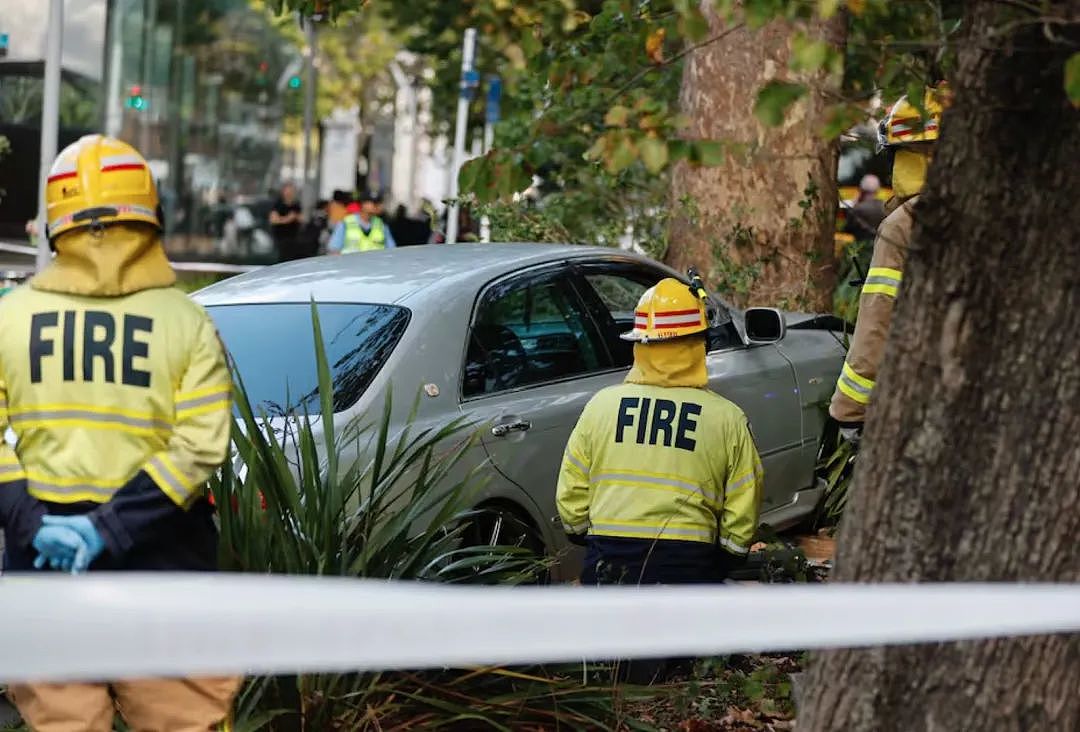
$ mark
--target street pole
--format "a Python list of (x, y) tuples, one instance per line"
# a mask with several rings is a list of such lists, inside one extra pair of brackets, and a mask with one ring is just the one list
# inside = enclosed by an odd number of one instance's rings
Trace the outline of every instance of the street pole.
[(306, 25), (306, 46), (304, 56), (306, 68), (306, 79), (303, 127), (303, 182), (301, 196), (301, 203), (304, 218), (309, 220), (315, 203), (315, 192), (313, 187), (312, 164), (312, 138), (315, 108), (317, 28), (313, 18), (304, 18)]
[(476, 32), (475, 28), (466, 28), (463, 47), (462, 73), (456, 120), (454, 148), (450, 176), (450, 204), (447, 217), (446, 243), (451, 244), (456, 243), (458, 232), (458, 217), (459, 205), (457, 200), (459, 193), (458, 174), (464, 161), (469, 104), (473, 90), (478, 84), (478, 78), (474, 68)]
[(416, 188), (417, 169), (419, 162), (419, 140), (420, 136), (419, 123), (419, 108), (417, 86), (410, 81), (409, 99), (409, 112), (411, 133), (407, 185), (408, 195), (408, 209), (411, 214), (418, 210), (418, 198)]
[(61, 73), (63, 32), (63, 0), (51, 0), (47, 32), (44, 78), (39, 177), (39, 202), (36, 241), (37, 248), (36, 267), (39, 272), (48, 265), (51, 259), (51, 251), (48, 243), (46, 194), (49, 172), (57, 154), (59, 118), (59, 104)]
[[(483, 141), (483, 151), (485, 155), (492, 149), (494, 140), (494, 126), (498, 121), (500, 117), (501, 91), (502, 92), (501, 80), (500, 76), (489, 76), (488, 81), (488, 90), (485, 111), (485, 121)], [(480, 240), (485, 243), (489, 243), (491, 239), (490, 217), (486, 214), (481, 217), (480, 228)]]
[(108, 67), (108, 78), (105, 99), (105, 135), (118, 138), (122, 130), (124, 106), (121, 89), (121, 83), (123, 55), (122, 29), (124, 15), (119, 3), (111, 3), (108, 9), (107, 26), (107, 51), (110, 56)]

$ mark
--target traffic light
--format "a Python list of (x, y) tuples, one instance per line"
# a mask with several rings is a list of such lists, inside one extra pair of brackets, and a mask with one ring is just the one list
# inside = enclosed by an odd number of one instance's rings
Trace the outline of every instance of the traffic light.
[(294, 74), (288, 79), (288, 84), (289, 88), (295, 90), (300, 88), (302, 83), (301, 80), (301, 76), (298, 74)]
[(145, 110), (148, 104), (142, 93), (141, 86), (136, 84), (130, 87), (127, 99), (125, 103), (125, 107), (139, 111)]
[(268, 82), (269, 63), (266, 60), (259, 63), (255, 79), (257, 86), (266, 86)]

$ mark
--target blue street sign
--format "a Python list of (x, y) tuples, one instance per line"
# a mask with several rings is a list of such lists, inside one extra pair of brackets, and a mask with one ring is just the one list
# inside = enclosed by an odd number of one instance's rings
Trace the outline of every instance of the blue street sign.
[(462, 98), (472, 99), (476, 89), (479, 87), (480, 75), (476, 70), (469, 70), (463, 73), (460, 88), (460, 94)]
[(488, 87), (486, 105), (486, 122), (493, 124), (499, 121), (500, 117), (500, 107), (502, 90), (501, 79), (499, 76), (490, 76), (488, 79)]
[(0, 33), (0, 58), (7, 56), (9, 45), (9, 35), (6, 33)]

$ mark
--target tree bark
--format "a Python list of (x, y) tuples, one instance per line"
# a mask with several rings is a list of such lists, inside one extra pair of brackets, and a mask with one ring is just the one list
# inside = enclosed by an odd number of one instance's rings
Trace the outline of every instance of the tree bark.
[[(972, 32), (960, 50), (953, 107), (946, 112), (942, 137), (925, 192), (917, 205), (914, 237), (848, 509), (841, 528), (835, 578), (840, 581), (1079, 581), (1080, 574), (1080, 341), (1080, 218), (1080, 111), (1069, 104), (1063, 91), (1063, 64), (1080, 46), (1078, 26), (1056, 25), (1045, 35), (1041, 23), (1009, 24), (1018, 11), (1004, 3), (970, 2), (967, 21)], [(1080, 730), (1080, 634), (827, 652), (813, 658), (799, 730)], [(1051, 3), (1051, 15), (1080, 19), (1080, 1)]]
[[(665, 260), (677, 268), (697, 265), (712, 287), (739, 304), (771, 305), (830, 312), (835, 281), (833, 239), (837, 201), (837, 145), (822, 136), (826, 109), (825, 90), (839, 83), (824, 73), (795, 75), (788, 68), (793, 25), (778, 20), (757, 31), (740, 28), (687, 56), (680, 94), (680, 107), (689, 120), (688, 137), (733, 143), (737, 146), (722, 165), (709, 167), (678, 163), (673, 176), (671, 243)], [(772, 79), (809, 83), (812, 92), (791, 108), (781, 127), (767, 128), (754, 117), (753, 110), (759, 89)], [(812, 29), (835, 45), (841, 41), (844, 28), (842, 14)], [(726, 31), (709, 0), (702, 4), (713, 36)]]

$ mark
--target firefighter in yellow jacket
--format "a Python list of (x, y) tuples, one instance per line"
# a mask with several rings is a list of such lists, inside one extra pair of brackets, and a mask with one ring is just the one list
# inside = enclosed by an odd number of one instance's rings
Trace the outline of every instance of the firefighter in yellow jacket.
[[(47, 183), (48, 236), (57, 256), (44, 271), (0, 301), (0, 433), (10, 427), (17, 436), (17, 447), (0, 446), (0, 522), (6, 533), (5, 568), (16, 571), (47, 568), (69, 570), (215, 570), (217, 535), (202, 484), (227, 456), (231, 418), (231, 381), (216, 330), (206, 313), (178, 290), (160, 241), (161, 213), (147, 162), (130, 146), (108, 137), (86, 136), (59, 154)], [(116, 707), (133, 730), (208, 730), (227, 723), (239, 678), (144, 680), (94, 684), (27, 684), (8, 689), (24, 720), (38, 732), (68, 730), (111, 731)]]
[(947, 91), (943, 86), (928, 91), (924, 103), (927, 119), (904, 96), (893, 106), (879, 129), (879, 147), (894, 152), (892, 176), (894, 197), (886, 206), (887, 216), (880, 224), (875, 241), (871, 263), (860, 296), (858, 319), (852, 341), (830, 405), (830, 415), (840, 424), (841, 434), (856, 443), (861, 435), (867, 407), (871, 401), (891, 322), (894, 304), (899, 291), (912, 234), (914, 207), (925, 181), (926, 174), (939, 133), (942, 104)]
[(557, 505), (566, 532), (575, 541), (587, 545), (582, 583), (685, 584), (721, 581), (729, 568), (746, 558), (758, 522), (763, 472), (746, 417), (738, 407), (707, 388), (706, 345), (707, 315), (701, 289), (667, 278), (643, 294), (636, 309), (634, 329), (622, 338), (634, 341), (634, 364), (624, 384), (603, 390), (589, 401), (569, 440), (558, 480)]

